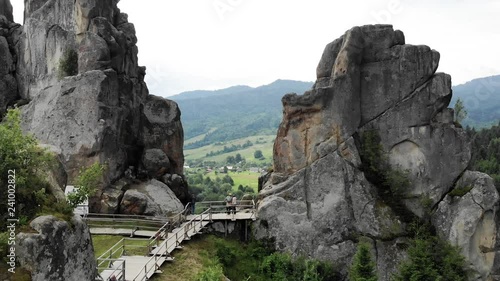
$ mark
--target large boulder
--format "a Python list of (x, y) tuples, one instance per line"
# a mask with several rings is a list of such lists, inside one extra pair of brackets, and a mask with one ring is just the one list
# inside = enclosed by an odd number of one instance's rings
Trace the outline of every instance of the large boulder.
[(121, 201), (120, 208), (120, 213), (127, 214), (142, 215), (165, 216), (170, 216), (182, 212), (183, 208), (182, 204), (168, 186), (159, 181), (153, 179), (149, 182), (138, 185), (132, 186), (125, 192)]
[[(437, 72), (440, 54), (426, 46), (416, 46), (405, 44), (404, 34), (388, 25), (372, 25), (351, 28), (341, 37), (327, 45), (317, 68), (317, 80), (312, 89), (302, 95), (290, 94), (283, 96), (284, 115), (274, 145), (273, 172), (262, 178), (257, 222), (253, 231), (258, 238), (273, 238), (278, 249), (332, 261), (339, 266), (345, 274), (353, 256), (359, 237), (369, 237), (377, 256), (377, 267), (381, 280), (387, 280), (397, 267), (397, 263), (406, 256), (408, 223), (417, 218), (426, 218), (433, 210), (437, 210), (433, 222), (440, 229), (441, 235), (454, 244), (465, 247), (466, 257), (473, 265), (478, 275), (484, 277), (495, 270), (492, 257), (497, 256), (490, 239), (496, 236), (494, 204), (498, 203), (498, 195), (489, 183), (473, 188), (489, 195), (489, 201), (481, 208), (471, 203), (469, 216), (471, 223), (465, 228), (449, 223), (466, 219), (458, 215), (465, 206), (453, 202), (448, 195), (458, 180), (478, 183), (484, 177), (476, 175), (469, 177), (466, 171), (471, 155), (470, 144), (463, 129), (453, 122), (453, 110), (447, 108), (451, 99), (451, 77)], [(370, 170), (373, 165), (380, 165), (374, 170), (399, 180), (408, 179), (410, 184), (403, 189), (398, 186), (390, 196)], [(371, 156), (380, 152), (379, 163), (370, 162)], [(489, 253), (487, 257), (479, 253), (478, 244)], [(475, 243), (477, 237), (490, 240), (481, 244)], [(371, 134), (373, 143), (370, 147), (365, 142)]]
[(149, 149), (144, 151), (142, 158), (142, 166), (149, 177), (158, 178), (167, 173), (170, 167), (170, 161), (166, 154), (160, 149)]
[(37, 233), (19, 233), (17, 236), (17, 242), (16, 249), (19, 261), (22, 266), (30, 271), (33, 281), (62, 280), (83, 280), (94, 281), (97, 273), (93, 247), (90, 232), (86, 224), (81, 220), (80, 216), (76, 215), (69, 222), (60, 220), (52, 216), (43, 216), (35, 219), (29, 224)]
[(183, 174), (184, 159), (183, 150), (183, 142), (184, 142), (182, 125), (180, 121), (181, 113), (177, 104), (173, 101), (164, 99), (160, 97), (149, 95), (146, 99), (144, 106), (142, 124), (142, 142), (146, 149), (155, 148), (160, 148), (167, 156), (170, 160), (170, 167), (167, 171), (171, 174)]

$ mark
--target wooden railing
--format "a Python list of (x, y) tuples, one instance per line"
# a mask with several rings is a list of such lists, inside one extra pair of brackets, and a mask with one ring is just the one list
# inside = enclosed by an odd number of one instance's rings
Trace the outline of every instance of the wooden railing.
[(224, 213), (228, 213), (228, 207), (234, 207), (237, 213), (239, 211), (247, 210), (255, 215), (256, 211), (256, 205), (254, 200), (237, 200), (237, 205), (229, 205), (224, 201), (205, 201), (197, 202), (195, 206), (197, 212), (202, 212), (207, 209), (211, 209), (213, 214)]
[(185, 223), (183, 228), (178, 230), (169, 237), (160, 243), (157, 239), (160, 239), (160, 237), (156, 237), (152, 242), (153, 244), (160, 245), (151, 252), (152, 256), (146, 263), (141, 271), (134, 277), (133, 281), (143, 281), (148, 279), (148, 275), (153, 271), (153, 272), (159, 269), (160, 264), (158, 260), (169, 256), (169, 251), (167, 250), (171, 247), (178, 247), (180, 242), (179, 240), (182, 238), (182, 240), (189, 238), (188, 232), (193, 229), (198, 225), (200, 230), (203, 226), (203, 221), (207, 219), (211, 220), (211, 209), (209, 208), (201, 214), (197, 215), (189, 221)]
[[(152, 223), (159, 224), (153, 228), (157, 231), (150, 237), (147, 245), (139, 245), (127, 244), (127, 241), (132, 241), (132, 239), (123, 238), (104, 253), (97, 258), (97, 264), (98, 272), (113, 270), (112, 274), (118, 280), (125, 280), (125, 260), (118, 258), (127, 254), (127, 249), (140, 247), (144, 248), (144, 255), (151, 255), (151, 257), (144, 266), (142, 270), (135, 276), (134, 281), (141, 281), (146, 280), (152, 271), (158, 270), (161, 263), (158, 261), (163, 258), (169, 257), (169, 249), (172, 247), (178, 247), (181, 241), (189, 238), (189, 231), (193, 230), (198, 231), (203, 227), (203, 221), (212, 221), (213, 214), (225, 213), (228, 212), (227, 207), (234, 207), (237, 211), (248, 210), (255, 217), (256, 209), (255, 200), (238, 200), (236, 205), (232, 205), (228, 206), (225, 201), (204, 201), (196, 203), (196, 211), (201, 213), (193, 216), (190, 220), (186, 222), (187, 216), (191, 214), (191, 203), (188, 203), (182, 211), (175, 215), (165, 218), (145, 216), (110, 214), (89, 214), (83, 217), (90, 227), (97, 222), (134, 223)], [(130, 227), (138, 228), (137, 224)], [(115, 226), (123, 227), (123, 224)], [(142, 225), (141, 228), (149, 227)], [(183, 223), (183, 227), (179, 228)]]

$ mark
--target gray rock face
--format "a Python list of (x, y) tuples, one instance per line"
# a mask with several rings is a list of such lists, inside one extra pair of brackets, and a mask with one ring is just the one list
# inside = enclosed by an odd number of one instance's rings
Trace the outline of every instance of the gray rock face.
[(167, 216), (179, 213), (183, 210), (183, 205), (171, 190), (168, 186), (156, 180), (153, 180), (136, 186), (132, 185), (125, 193), (121, 201), (120, 212), (126, 214), (141, 214), (159, 216)]
[[(479, 184), (485, 178), (467, 171), (460, 180), (478, 186), (468, 193), (481, 192), (488, 194), (489, 200), (482, 208), (469, 202), (458, 205), (447, 196), (466, 169), (471, 157), (470, 145), (464, 131), (453, 123), (453, 111), (447, 108), (451, 98), (451, 80), (449, 75), (435, 72), (439, 63), (439, 53), (426, 46), (406, 45), (403, 33), (387, 25), (353, 27), (340, 38), (327, 45), (317, 68), (317, 80), (312, 89), (302, 95), (290, 94), (283, 97), (284, 115), (274, 146), (274, 173), (263, 177), (257, 221), (253, 233), (259, 238), (274, 238), (278, 249), (332, 261), (344, 269), (348, 268), (356, 248), (357, 237), (364, 236), (370, 238), (377, 254), (377, 266), (381, 280), (387, 280), (405, 255), (408, 216), (422, 216), (431, 208), (436, 209), (432, 222), (439, 227), (442, 236), (463, 247), (478, 274), (485, 278), (492, 270), (494, 253), (490, 237), (496, 237), (494, 206), (499, 196), (489, 183)], [(380, 148), (392, 169), (406, 170), (411, 184), (406, 190), (401, 190), (402, 206), (396, 206), (384, 199), (377, 187), (366, 178), (363, 170), (365, 165), (360, 157), (360, 138), (367, 132), (375, 132), (380, 138)], [(470, 229), (448, 223), (465, 219), (459, 215), (461, 209), (469, 209)], [(490, 239), (488, 257), (480, 254), (476, 242), (478, 237)]]
[(13, 22), (13, 8), (10, 2), (10, 0), (0, 0), (0, 16), (4, 16), (8, 21)]
[(18, 244), (16, 248), (21, 265), (31, 271), (33, 281), (61, 280), (83, 280), (93, 281), (97, 273), (93, 247), (89, 230), (87, 226), (77, 214), (71, 221), (71, 225), (67, 222), (59, 220), (52, 216), (45, 216), (39, 217), (32, 221), (29, 225), (39, 233), (18, 233), (17, 238)]
[(183, 129), (180, 120), (181, 113), (177, 105), (174, 101), (164, 99), (160, 97), (149, 95), (146, 99), (144, 106), (142, 122), (142, 142), (146, 149), (155, 148), (160, 148), (166, 154), (170, 161), (170, 167), (167, 171), (171, 174), (183, 174), (184, 159), (183, 150)]
[(0, 116), (4, 113), (8, 106), (13, 105), (15, 101), (19, 99), (17, 82), (15, 76), (15, 67), (17, 60), (17, 55), (15, 51), (15, 44), (18, 40), (18, 34), (17, 30), (20, 29), (18, 24), (13, 23), (12, 8), (9, 0), (2, 0), (0, 3)]
[[(25, 2), (25, 21), (24, 30), (14, 48), (19, 53), (18, 60), (14, 61), (18, 91), (22, 98), (30, 100), (29, 104), (23, 107), (23, 128), (36, 136), (41, 142), (60, 147), (70, 184), (74, 181), (80, 169), (96, 162), (106, 163), (105, 180), (96, 197), (90, 199), (91, 212), (112, 212), (117, 210), (122, 192), (103, 192), (124, 177), (127, 170), (135, 175), (126, 176), (135, 178), (143, 165), (147, 169), (146, 178), (136, 177), (144, 181), (167, 173), (183, 175), (183, 132), (177, 104), (159, 97), (150, 96), (144, 80), (145, 68), (138, 65), (135, 28), (119, 10), (116, 1), (79, 0), (75, 1), (31, 0)], [(0, 58), (2, 42), (0, 36)]]
[(160, 149), (149, 149), (144, 152), (142, 159), (142, 165), (146, 171), (147, 174), (151, 177), (158, 178), (167, 173), (170, 167), (170, 163), (169, 159), (165, 153)]
[(497, 225), (495, 222), (499, 196), (491, 177), (483, 173), (466, 171), (456, 184), (455, 188), (463, 191), (458, 195), (453, 196), (449, 194), (440, 202), (437, 209), (432, 218), (438, 232), (441, 236), (446, 238), (454, 244), (460, 246), (463, 254), (471, 263), (473, 268), (478, 274), (481, 280), (490, 280), (492, 276), (493, 267), (497, 253), (496, 247)]

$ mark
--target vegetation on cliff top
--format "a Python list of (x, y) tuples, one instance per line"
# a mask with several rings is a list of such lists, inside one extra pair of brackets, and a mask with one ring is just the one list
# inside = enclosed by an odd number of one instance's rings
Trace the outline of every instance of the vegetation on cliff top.
[(472, 156), (470, 164), (470, 169), (482, 172), (490, 175), (493, 179), (497, 190), (500, 190), (500, 123), (488, 129), (484, 129), (477, 131), (473, 128), (466, 127), (466, 131), (471, 140), (472, 152)]

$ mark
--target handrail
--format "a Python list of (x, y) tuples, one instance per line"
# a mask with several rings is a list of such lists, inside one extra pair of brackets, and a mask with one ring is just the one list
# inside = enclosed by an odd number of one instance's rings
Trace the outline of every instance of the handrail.
[(114, 280), (125, 280), (125, 260), (123, 259), (104, 259), (104, 261), (108, 261), (113, 262), (120, 261), (121, 263), (116, 268), (102, 267), (97, 267), (99, 273), (99, 271), (100, 269), (105, 270), (113, 270), (111, 273), (110, 278), (109, 276), (106, 280), (98, 273), (100, 277), (105, 281), (109, 281), (111, 276), (113, 276), (117, 279)]
[[(125, 238), (123, 238), (105, 252), (102, 254), (96, 259), (98, 263), (97, 267), (99, 267), (104, 263), (106, 259), (112, 259), (113, 256), (117, 251), (122, 250), (122, 254), (124, 251), (124, 244)], [(99, 263), (99, 260), (101, 260), (104, 262)], [(116, 248), (116, 249), (113, 248), (117, 247)], [(107, 256), (107, 258), (104, 257)]]
[[(177, 242), (179, 238), (179, 232), (184, 232), (184, 238), (186, 238), (187, 232), (192, 229), (197, 225), (192, 223), (199, 220), (196, 219), (199, 217), (200, 226), (202, 226), (203, 216), (211, 216), (211, 209), (209, 208), (201, 214), (197, 215), (185, 224), (184, 228), (176, 231), (172, 236), (167, 238), (161, 243), (160, 247), (155, 249), (155, 252), (152, 257), (148, 260), (144, 266), (144, 271), (141, 270), (134, 278), (133, 281), (143, 280), (147, 280), (147, 276), (150, 271), (154, 268), (156, 270), (156, 264), (158, 260), (158, 256), (161, 257), (166, 254), (168, 254), (168, 244), (169, 240), (176, 238), (175, 239), (177, 247)], [(152, 266), (148, 271), (148, 267), (154, 259), (155, 266)], [(141, 276), (144, 272), (144, 274), (141, 278)], [(157, 237), (155, 240), (159, 238)], [(188, 226), (190, 227), (185, 227)]]

